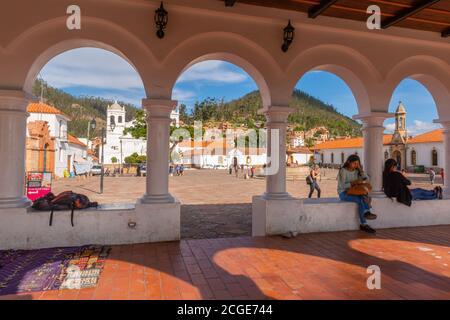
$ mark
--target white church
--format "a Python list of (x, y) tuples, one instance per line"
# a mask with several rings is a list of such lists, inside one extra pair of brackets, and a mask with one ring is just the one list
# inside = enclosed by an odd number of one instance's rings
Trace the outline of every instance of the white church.
[[(124, 107), (115, 102), (115, 103), (107, 107), (107, 122), (106, 139), (104, 147), (104, 164), (114, 164), (113, 158), (118, 163), (124, 163), (125, 158), (135, 153), (139, 155), (147, 155), (147, 143), (146, 139), (142, 138), (137, 139), (131, 136), (131, 134), (124, 134), (124, 129), (134, 126), (134, 120), (126, 122), (126, 111)], [(179, 126), (179, 114), (178, 110), (174, 110), (171, 115), (171, 119), (173, 120), (173, 125)]]

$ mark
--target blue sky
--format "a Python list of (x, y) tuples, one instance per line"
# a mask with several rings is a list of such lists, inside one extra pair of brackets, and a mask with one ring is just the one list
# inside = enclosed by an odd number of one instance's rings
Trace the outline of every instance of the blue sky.
[[(116, 99), (140, 106), (140, 101), (145, 95), (142, 82), (135, 69), (119, 56), (104, 50), (89, 48), (83, 48), (66, 52), (52, 59), (40, 72), (40, 77), (53, 86), (75, 95), (86, 95), (99, 96), (109, 99)], [(240, 68), (232, 64), (221, 61), (206, 61), (193, 66), (180, 76), (173, 92), (173, 98), (189, 107), (193, 106), (195, 102), (208, 97), (222, 98), (226, 101), (238, 98), (247, 93), (257, 89), (255, 82)], [(407, 120), (410, 134), (416, 134), (434, 129), (439, 126), (431, 122), (438, 117), (433, 99), (427, 90), (419, 83), (413, 80), (404, 79), (396, 89), (392, 97), (389, 110), (394, 112), (399, 101), (403, 101), (408, 113)], [(313, 71), (306, 74), (298, 83), (296, 87), (336, 107), (338, 111), (348, 116), (352, 116), (357, 113), (356, 102), (350, 90), (340, 78), (328, 72)], [(393, 120), (387, 120), (385, 124), (388, 132), (393, 129)]]

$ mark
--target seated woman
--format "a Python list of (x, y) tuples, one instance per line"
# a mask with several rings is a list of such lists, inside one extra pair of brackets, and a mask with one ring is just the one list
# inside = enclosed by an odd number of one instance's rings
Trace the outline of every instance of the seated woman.
[(368, 196), (362, 196), (348, 195), (347, 192), (353, 185), (361, 183), (369, 179), (362, 169), (359, 156), (355, 155), (350, 155), (340, 170), (338, 176), (338, 186), (337, 190), (339, 195), (340, 200), (357, 203), (360, 222), (360, 230), (370, 233), (375, 233), (376, 231), (367, 224), (366, 219), (373, 220), (377, 218), (377, 216), (370, 212), (370, 208)]
[(421, 188), (409, 189), (408, 185), (411, 185), (411, 181), (406, 178), (405, 174), (397, 170), (397, 161), (393, 159), (386, 160), (383, 175), (383, 189), (386, 195), (390, 198), (396, 198), (398, 202), (402, 203), (408, 206), (411, 206), (413, 200), (427, 200), (442, 199), (442, 188), (439, 186), (435, 187), (434, 190), (426, 190)]

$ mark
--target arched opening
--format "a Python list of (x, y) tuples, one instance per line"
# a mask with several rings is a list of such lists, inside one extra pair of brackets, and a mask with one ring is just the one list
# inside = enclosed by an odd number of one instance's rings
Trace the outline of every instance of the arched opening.
[[(134, 122), (141, 113), (141, 100), (147, 94), (140, 76), (128, 60), (112, 51), (90, 47), (83, 47), (58, 53), (43, 64), (42, 56), (33, 66), (42, 65), (42, 69), (29, 71), (37, 73), (30, 89), (40, 102), (28, 105), (29, 118), (28, 123), (39, 120), (48, 122), (49, 138), (54, 141), (54, 157), (52, 161), (44, 150), (44, 170), (52, 172), (57, 178), (65, 178), (78, 175), (93, 175), (85, 181), (74, 179), (69, 180), (59, 179), (55, 180), (52, 187), (54, 194), (69, 189), (85, 194), (103, 205), (113, 202), (125, 202), (134, 203), (145, 191), (145, 180), (141, 180), (137, 183), (135, 175), (139, 164), (145, 164), (146, 143), (143, 137), (138, 137), (124, 130), (134, 126)], [(104, 194), (113, 193), (116, 197), (101, 196), (98, 192), (100, 170), (98, 166), (102, 161), (102, 152), (105, 172), (112, 175), (119, 161), (120, 167), (125, 167), (128, 176), (115, 181), (106, 175), (104, 185)], [(133, 161), (125, 163), (130, 157), (141, 162), (138, 164)], [(112, 123), (115, 123), (116, 129), (112, 130)], [(134, 188), (126, 188), (127, 183)], [(138, 157), (132, 157), (135, 152)], [(117, 162), (115, 167), (113, 161)]]
[[(251, 207), (252, 197), (264, 193), (264, 178), (259, 174), (266, 163), (266, 152), (264, 129), (266, 118), (257, 111), (264, 107), (264, 99), (260, 93), (265, 90), (243, 68), (228, 61), (225, 54), (221, 60), (208, 60), (189, 64), (179, 77), (173, 89), (172, 99), (178, 101), (179, 127), (172, 131), (171, 143), (172, 155), (171, 167), (185, 166), (185, 178), (170, 177), (169, 189), (181, 202), (181, 222), (182, 238), (202, 238), (245, 235), (251, 235)], [(187, 196), (179, 193), (181, 187), (188, 188), (194, 192)], [(217, 184), (227, 186), (226, 188), (217, 188)]]
[(412, 166), (416, 166), (417, 164), (417, 154), (416, 150), (413, 149), (411, 152), (411, 164)]
[(433, 167), (437, 167), (439, 165), (438, 158), (438, 154), (437, 150), (433, 149), (432, 152), (432, 156), (431, 154), (432, 160), (432, 165)]
[[(359, 150), (363, 151), (363, 142), (360, 122), (351, 118), (358, 113), (358, 103), (351, 89), (343, 79), (334, 73), (321, 70), (313, 70), (303, 75), (295, 87), (290, 105), (295, 110), (289, 117), (288, 140), (301, 135), (304, 139), (302, 149), (298, 152), (314, 152), (314, 162), (322, 164), (321, 176), (337, 176), (338, 170), (345, 161), (347, 157)], [(337, 183), (335, 179), (322, 179), (321, 184), (322, 195), (328, 197), (336, 197)], [(287, 179), (288, 190), (298, 197), (303, 198), (308, 194), (307, 186), (301, 188)], [(309, 170), (309, 163), (305, 162), (295, 171), (291, 170), (288, 175), (300, 175)]]
[(423, 187), (420, 182), (427, 178), (426, 173), (430, 167), (439, 168), (443, 165), (438, 163), (438, 150), (443, 152), (444, 146), (442, 139), (442, 129), (440, 124), (434, 122), (434, 120), (439, 118), (437, 105), (433, 95), (425, 85), (412, 76), (404, 79), (397, 85), (392, 95), (389, 107), (389, 111), (395, 115), (394, 118), (385, 121), (386, 133), (392, 135), (384, 148), (389, 153), (391, 158), (393, 158), (399, 162), (398, 168), (412, 174), (409, 177), (413, 184), (412, 187)]
[(44, 145), (43, 156), (43, 167), (42, 171), (45, 172), (49, 169), (48, 162), (48, 151), (49, 145), (47, 144)]

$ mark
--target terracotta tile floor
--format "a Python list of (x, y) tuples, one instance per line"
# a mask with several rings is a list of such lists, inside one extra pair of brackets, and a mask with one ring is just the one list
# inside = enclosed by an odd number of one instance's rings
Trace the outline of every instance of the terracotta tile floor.
[[(292, 239), (277, 237), (256, 238), (246, 237), (196, 240), (184, 240), (180, 242), (114, 246), (97, 287), (93, 289), (52, 291), (14, 296), (4, 296), (3, 299), (450, 299), (450, 226), (427, 227), (379, 230), (376, 236), (355, 232), (344, 232), (301, 235)], [(375, 264), (381, 268), (381, 290), (368, 290), (366, 284), (368, 276), (367, 267)]]

